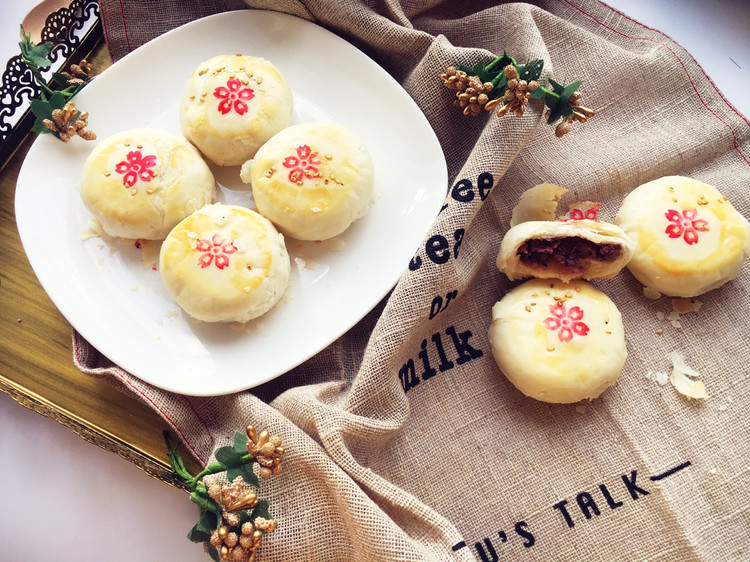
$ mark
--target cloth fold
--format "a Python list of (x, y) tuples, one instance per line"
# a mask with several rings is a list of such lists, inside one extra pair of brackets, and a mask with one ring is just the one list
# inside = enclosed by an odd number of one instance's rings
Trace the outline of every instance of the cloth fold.
[[(74, 331), (75, 361), (84, 372), (103, 377), (159, 412), (201, 462), (208, 462), (216, 448), (230, 443), (235, 430), (252, 423), (284, 438), (283, 475), (262, 483), (261, 496), (269, 499), (279, 528), (263, 539), (262, 560), (373, 560), (624, 559), (737, 560), (747, 555), (750, 497), (746, 462), (750, 372), (747, 366), (749, 267), (734, 281), (701, 297), (701, 311), (681, 317), (681, 328), (669, 323), (671, 301), (646, 299), (638, 282), (627, 272), (594, 284), (611, 297), (623, 314), (629, 357), (618, 384), (590, 403), (559, 405), (536, 402), (518, 393), (494, 365), (487, 336), (492, 306), (512, 285), (495, 267), (495, 257), (519, 194), (534, 185), (551, 181), (570, 190), (571, 200), (601, 201), (600, 218), (612, 220), (625, 194), (650, 179), (675, 174), (695, 177), (720, 189), (743, 215), (750, 215), (750, 123), (729, 104), (687, 52), (671, 40), (595, 0), (542, 0), (535, 3), (319, 0), (249, 1), (241, 7), (278, 10), (306, 18), (344, 37), (374, 59), (402, 84), (433, 126), (447, 159), (450, 183), (444, 207), (399, 282), (385, 300), (339, 340), (292, 371), (251, 391), (211, 398), (193, 398), (161, 391), (112, 364)], [(460, 114), (438, 76), (449, 65), (488, 62), (505, 51), (520, 62), (543, 58), (546, 73), (561, 83), (581, 80), (584, 99), (598, 114), (559, 140), (545, 121), (542, 106), (531, 103), (522, 118), (484, 113), (474, 119)], [(231, 1), (188, 3), (101, 0), (105, 36), (114, 60), (184, 21), (239, 6)], [(711, 399), (690, 403), (668, 386), (660, 386), (649, 373), (670, 370), (669, 354), (681, 350), (690, 365), (702, 373)]]

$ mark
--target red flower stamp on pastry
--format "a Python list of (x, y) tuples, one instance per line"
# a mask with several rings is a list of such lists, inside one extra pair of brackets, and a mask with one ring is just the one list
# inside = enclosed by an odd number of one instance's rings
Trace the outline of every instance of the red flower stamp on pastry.
[(199, 239), (196, 246), (196, 250), (203, 253), (199, 258), (198, 263), (202, 268), (206, 268), (214, 264), (217, 268), (221, 270), (229, 265), (229, 259), (227, 256), (237, 251), (237, 248), (230, 242), (225, 241), (217, 232), (210, 240), (203, 239)]
[(294, 183), (300, 183), (305, 177), (312, 178), (316, 176), (319, 172), (318, 166), (322, 163), (317, 152), (312, 152), (311, 148), (307, 145), (302, 145), (297, 147), (296, 151), (296, 155), (286, 157), (283, 162), (284, 167), (289, 168), (289, 180)]
[(125, 187), (133, 187), (138, 180), (145, 182), (150, 182), (155, 175), (154, 171), (150, 169), (156, 165), (156, 155), (150, 155), (144, 156), (140, 150), (127, 152), (126, 159), (118, 163), (115, 168), (116, 173), (123, 174), (123, 183)]
[(226, 86), (221, 86), (216, 88), (213, 93), (214, 97), (221, 100), (218, 106), (219, 112), (225, 115), (229, 113), (234, 109), (240, 116), (248, 111), (248, 106), (245, 102), (254, 98), (254, 90), (243, 86), (240, 80), (236, 78), (230, 78), (227, 82)]
[(594, 208), (590, 208), (585, 211), (578, 209), (572, 209), (570, 212), (570, 220), (584, 220), (586, 219), (591, 220), (597, 220), (597, 213), (598, 209)]
[(570, 342), (574, 335), (586, 336), (590, 328), (582, 321), (585, 312), (578, 306), (571, 307), (568, 311), (562, 303), (558, 303), (550, 305), (550, 311), (552, 315), (544, 320), (544, 324), (546, 328), (553, 331), (557, 331), (557, 336), (561, 342)]
[(678, 238), (682, 237), (687, 244), (690, 245), (697, 243), (699, 239), (698, 232), (704, 232), (708, 231), (708, 221), (697, 218), (697, 210), (693, 209), (686, 209), (681, 212), (670, 208), (665, 214), (670, 223), (664, 232), (671, 238)]
[(588, 202), (580, 202), (575, 206), (571, 207), (566, 215), (557, 220), (564, 222), (574, 220), (589, 220), (598, 221), (598, 215), (601, 205), (600, 203)]

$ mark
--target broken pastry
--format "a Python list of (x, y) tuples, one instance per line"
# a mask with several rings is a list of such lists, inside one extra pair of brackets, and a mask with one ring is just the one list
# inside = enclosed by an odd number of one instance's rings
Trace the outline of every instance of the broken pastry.
[(180, 124), (183, 133), (211, 161), (221, 166), (240, 165), (254, 155), (258, 148), (272, 136), (292, 123), (293, 111), (293, 96), (290, 86), (276, 67), (263, 58), (237, 54), (233, 55), (218, 55), (199, 64), (186, 83), (179, 108)]
[(601, 279), (614, 277), (630, 260), (634, 245), (628, 236), (616, 225), (592, 219), (568, 220), (559, 221), (525, 221), (509, 229), (502, 241), (496, 264), (499, 270), (505, 273), (511, 281), (528, 277), (559, 279), (566, 282), (572, 279)]
[(615, 304), (603, 293), (585, 281), (576, 280), (566, 283), (556, 280), (533, 279), (525, 282), (508, 292), (492, 309), (492, 323), (489, 329), (489, 338), (494, 359), (508, 380), (522, 393), (537, 400), (553, 403), (571, 403), (586, 399), (594, 399), (616, 382), (624, 366), (627, 355), (622, 317)]
[(542, 221), (547, 220), (551, 221), (555, 220), (559, 200), (568, 190), (552, 183), (545, 183), (536, 185), (526, 190), (521, 196), (518, 203), (513, 210), (510, 225), (511, 228), (523, 222), (530, 221)]
[(329, 239), (342, 233), (354, 222), (366, 214), (373, 199), (374, 191), (374, 164), (365, 145), (349, 130), (335, 123), (311, 122), (288, 127), (273, 137), (259, 149), (256, 157), (243, 164), (240, 175), (243, 182), (251, 184), (254, 199), (259, 212), (271, 220), (285, 235), (301, 240), (320, 240)]
[(288, 287), (291, 265), (283, 237), (268, 220), (253, 210), (238, 206), (215, 204), (200, 209), (179, 223), (167, 237), (161, 248), (159, 269), (164, 285), (179, 306), (192, 317), (208, 322), (246, 322), (268, 312), (280, 299)]
[(666, 176), (641, 185), (631, 192), (624, 200), (615, 221), (636, 243), (634, 256), (628, 264), (628, 269), (644, 285), (663, 294), (675, 297), (694, 297), (719, 287), (737, 276), (750, 252), (750, 224), (716, 188), (691, 178), (679, 176)]

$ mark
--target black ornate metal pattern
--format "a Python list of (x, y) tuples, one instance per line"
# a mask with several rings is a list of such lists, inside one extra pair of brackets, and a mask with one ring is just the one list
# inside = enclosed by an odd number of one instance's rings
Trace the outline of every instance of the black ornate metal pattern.
[[(53, 64), (59, 60), (66, 61), (81, 44), (80, 31), (90, 19), (99, 17), (98, 0), (73, 0), (68, 7), (64, 7), (49, 15), (41, 34), (42, 42), (53, 42), (53, 48), (49, 56)], [(35, 84), (31, 72), (23, 62), (19, 54), (9, 60), (3, 73), (0, 85), (0, 145), (2, 145), (11, 134), (14, 126), (10, 120), (20, 108), (24, 113), (29, 102), (40, 94), (40, 88)]]
[(17, 109), (21, 107), (40, 94), (41, 90), (34, 80), (32, 73), (23, 61), (20, 55), (16, 55), (8, 61), (2, 77), (2, 83), (0, 87), (0, 100), (2, 104), (0, 108), (0, 142), (5, 141), (12, 129), (12, 124), (8, 121), (15, 113)]
[(48, 16), (41, 34), (42, 42), (52, 42), (54, 46), (49, 58), (54, 64), (61, 56), (66, 58), (73, 54), (81, 42), (78, 32), (83, 28), (86, 22), (93, 17), (98, 17), (99, 13), (98, 0), (73, 0), (68, 8), (62, 8)]

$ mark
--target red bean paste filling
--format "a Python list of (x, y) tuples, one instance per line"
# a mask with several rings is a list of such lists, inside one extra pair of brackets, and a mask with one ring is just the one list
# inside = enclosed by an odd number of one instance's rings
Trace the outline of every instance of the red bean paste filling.
[(598, 244), (586, 239), (577, 237), (544, 237), (546, 238), (529, 239), (520, 247), (517, 253), (521, 262), (528, 266), (544, 268), (552, 267), (558, 269), (562, 267), (566, 269), (572, 269), (582, 272), (584, 268), (582, 264), (589, 261), (610, 262), (614, 261), (621, 255), (621, 246), (617, 244)]

